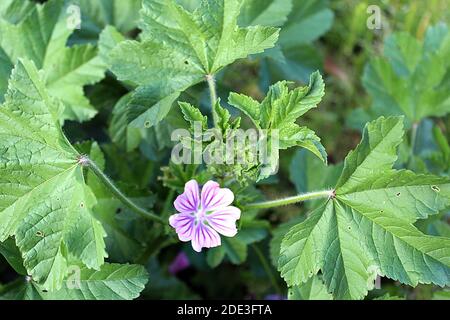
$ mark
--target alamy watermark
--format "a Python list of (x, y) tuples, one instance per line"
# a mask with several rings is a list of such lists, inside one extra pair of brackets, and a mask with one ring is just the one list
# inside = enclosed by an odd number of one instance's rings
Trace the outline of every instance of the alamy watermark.
[(80, 29), (81, 29), (81, 10), (79, 6), (77, 5), (72, 4), (67, 7), (66, 12), (68, 16), (66, 22), (67, 28), (71, 30)]
[(368, 5), (366, 12), (370, 15), (367, 19), (366, 24), (367, 28), (371, 30), (378, 30), (382, 29), (383, 24), (382, 23), (382, 13), (381, 8), (377, 5)]
[(81, 289), (81, 270), (79, 266), (75, 265), (72, 265), (68, 267), (67, 273), (68, 275), (66, 279), (66, 285), (68, 289)]

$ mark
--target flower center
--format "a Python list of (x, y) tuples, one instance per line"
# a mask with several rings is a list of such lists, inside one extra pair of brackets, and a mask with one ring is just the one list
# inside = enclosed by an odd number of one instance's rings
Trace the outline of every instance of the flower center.
[(206, 221), (206, 217), (208, 213), (206, 210), (204, 210), (200, 205), (196, 213), (195, 212), (195, 216), (197, 223), (205, 223)]

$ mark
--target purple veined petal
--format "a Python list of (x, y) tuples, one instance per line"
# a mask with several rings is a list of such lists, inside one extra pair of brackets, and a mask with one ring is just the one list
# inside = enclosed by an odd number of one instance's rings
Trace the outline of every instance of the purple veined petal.
[(183, 213), (179, 214), (175, 214), (169, 217), (169, 224), (173, 227), (178, 235), (179, 239), (184, 242), (190, 241), (192, 238), (195, 227), (196, 229), (195, 222), (195, 216), (194, 216), (190, 214)]
[(236, 235), (237, 231), (236, 224), (236, 220), (240, 219), (241, 210), (233, 206), (229, 206), (224, 208), (219, 209), (207, 215), (206, 218), (209, 224), (214, 230), (223, 235), (228, 237), (232, 237)]
[(229, 189), (225, 188), (221, 188), (217, 182), (212, 181), (208, 181), (202, 188), (201, 196), (201, 200), (202, 208), (206, 211), (211, 211), (229, 206), (234, 200), (234, 196), (233, 192)]
[(214, 230), (210, 227), (202, 223), (198, 223), (195, 228), (195, 230), (193, 234), (191, 243), (194, 250), (200, 253), (203, 247), (208, 248), (216, 247), (221, 245), (221, 240), (219, 234)]
[(174, 206), (177, 211), (181, 213), (193, 213), (197, 211), (200, 203), (199, 187), (197, 182), (194, 180), (189, 180), (185, 185), (184, 193), (178, 196), (174, 202)]

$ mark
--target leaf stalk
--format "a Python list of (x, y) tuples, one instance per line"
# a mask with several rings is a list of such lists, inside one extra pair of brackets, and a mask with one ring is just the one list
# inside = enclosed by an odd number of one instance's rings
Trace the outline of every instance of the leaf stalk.
[(217, 94), (215, 80), (214, 76), (209, 74), (205, 77), (208, 84), (210, 96), (211, 104), (211, 109), (213, 117), (214, 127), (217, 127), (218, 119), (215, 108), (215, 104), (217, 103)]
[(165, 222), (162, 218), (156, 215), (137, 205), (122, 192), (107, 175), (105, 175), (101, 169), (90, 159), (86, 156), (79, 156), (78, 162), (80, 165), (88, 168), (96, 175), (115, 197), (131, 210), (139, 215), (144, 218), (156, 222), (164, 224)]
[(250, 210), (251, 209), (266, 209), (293, 204), (310, 200), (313, 200), (321, 198), (326, 198), (330, 199), (335, 197), (335, 190), (323, 190), (325, 191), (320, 191), (301, 194), (295, 196), (274, 200), (255, 203), (252, 203), (248, 205), (244, 206), (244, 209)]

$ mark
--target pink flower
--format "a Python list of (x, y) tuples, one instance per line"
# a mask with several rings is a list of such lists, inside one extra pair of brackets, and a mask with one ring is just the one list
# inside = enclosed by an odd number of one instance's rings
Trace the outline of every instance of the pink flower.
[(231, 190), (224, 188), (220, 188), (219, 184), (213, 181), (208, 181), (203, 187), (200, 194), (198, 183), (193, 179), (185, 184), (185, 189), (183, 194), (179, 195), (174, 202), (174, 206), (179, 213), (171, 216), (169, 220), (170, 225), (175, 229), (180, 240), (185, 242), (190, 241), (194, 250), (200, 252), (203, 247), (207, 248), (216, 247), (221, 245), (221, 239), (219, 233), (228, 237), (233, 237), (237, 234), (236, 222), (240, 217), (240, 210), (234, 206), (230, 206), (234, 199), (234, 195)]

